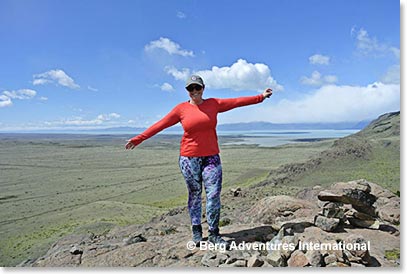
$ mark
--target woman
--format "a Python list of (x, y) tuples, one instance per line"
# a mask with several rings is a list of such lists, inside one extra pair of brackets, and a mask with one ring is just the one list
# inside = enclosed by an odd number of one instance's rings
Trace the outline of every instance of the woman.
[(272, 95), (272, 89), (268, 88), (263, 93), (256, 96), (245, 97), (226, 99), (218, 99), (214, 98), (204, 99), (202, 97), (205, 86), (201, 77), (197, 75), (191, 75), (186, 82), (186, 88), (189, 93), (190, 100), (179, 104), (166, 115), (166, 116), (139, 135), (130, 139), (126, 145), (126, 149), (132, 149), (140, 143), (161, 131), (180, 122), (185, 130), (181, 141), (179, 163), (181, 171), (185, 179), (189, 194), (188, 201), (188, 208), (192, 225), (192, 239), (198, 246), (202, 238), (201, 214), (202, 206), (202, 182), (205, 189), (207, 199), (206, 210), (207, 222), (209, 226), (209, 232), (208, 239), (211, 243), (228, 245), (220, 236), (218, 227), (221, 207), (220, 198), (222, 179), (222, 168), (219, 155), (219, 149), (216, 130), (217, 120), (217, 114), (238, 107), (259, 103)]

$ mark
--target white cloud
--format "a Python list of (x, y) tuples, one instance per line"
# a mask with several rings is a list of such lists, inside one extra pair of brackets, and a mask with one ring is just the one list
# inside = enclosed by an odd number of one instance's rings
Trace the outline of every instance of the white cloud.
[(58, 85), (67, 87), (73, 89), (78, 89), (81, 87), (75, 83), (73, 79), (66, 74), (63, 70), (58, 69), (56, 70), (52, 70), (39, 74), (33, 75), (34, 80), (33, 81), (33, 85), (42, 85), (52, 83), (54, 83)]
[[(329, 122), (359, 121), (369, 119), (373, 119), (384, 113), (394, 111), (400, 110), (400, 86), (396, 84), (385, 84), (380, 82), (376, 82), (366, 86), (344, 86), (330, 85), (324, 86), (316, 90), (313, 94), (306, 95), (302, 98), (293, 100), (284, 99), (272, 105), (272, 102), (266, 101), (257, 107), (249, 110), (244, 110), (238, 113), (226, 114), (224, 122), (238, 122), (265, 121), (277, 123), (297, 123), (306, 122), (310, 123)], [(270, 100), (274, 100), (272, 95)]]
[(166, 51), (171, 55), (178, 55), (185, 56), (183, 57), (189, 56), (193, 57), (194, 55), (193, 51), (190, 51), (182, 49), (180, 45), (174, 42), (167, 38), (161, 37), (160, 36), (159, 40), (155, 40), (150, 42), (149, 44), (145, 46), (145, 51), (152, 51), (156, 49), (162, 49)]
[(174, 91), (174, 89), (172, 85), (168, 83), (164, 83), (160, 86), (161, 90), (166, 91)]
[(355, 26), (351, 30), (351, 35), (356, 38), (356, 46), (358, 50), (361, 54), (368, 55), (370, 54), (376, 56), (380, 56), (389, 54), (393, 55), (397, 58), (400, 58), (400, 49), (392, 46), (390, 46), (384, 43), (379, 42), (376, 37), (370, 37), (368, 33), (365, 29), (361, 28), (358, 31)]
[(305, 85), (317, 86), (321, 86), (327, 84), (332, 84), (338, 81), (337, 77), (333, 75), (329, 75), (323, 76), (318, 71), (314, 71), (311, 75), (311, 77), (307, 77), (305, 76), (301, 77), (301, 83)]
[[(243, 59), (240, 59), (229, 67), (221, 67), (213, 66), (211, 70), (194, 71), (193, 73), (201, 76), (204, 80), (206, 86), (213, 89), (230, 89), (238, 91), (243, 90), (248, 90), (261, 91), (267, 87), (271, 87), (276, 91), (283, 90), (283, 86), (277, 83), (277, 82), (270, 74), (270, 69), (267, 65), (260, 63), (252, 64)], [(189, 69), (178, 70), (173, 67), (167, 67), (166, 69), (167, 73), (171, 75), (176, 79), (185, 81), (190, 74)]]
[(114, 113), (111, 113), (107, 114), (101, 114), (99, 115), (94, 119), (87, 120), (82, 117), (75, 117), (75, 118), (58, 121), (50, 122), (46, 122), (46, 125), (51, 126), (86, 126), (101, 125), (121, 117), (120, 114)]
[(392, 65), (387, 71), (381, 78), (381, 80), (383, 83), (392, 84), (400, 84), (400, 65)]
[(89, 89), (87, 90), (94, 91), (95, 91), (95, 92), (99, 90), (90, 86), (86, 87)]
[(33, 98), (36, 94), (36, 91), (29, 89), (19, 89), (21, 90), (13, 91), (4, 91), (3, 94), (8, 97), (12, 99), (18, 99), (22, 100), (25, 99), (29, 99)]
[(48, 99), (48, 97), (45, 97), (43, 96), (38, 99), (41, 101), (47, 101)]
[(186, 14), (180, 11), (177, 11), (177, 17), (181, 19), (182, 19), (186, 18)]
[(0, 108), (5, 107), (12, 106), (13, 104), (10, 98), (11, 97), (9, 97), (5, 95), (0, 95)]
[(3, 91), (3, 93), (0, 97), (0, 107), (5, 107), (14, 105), (13, 104), (12, 99), (23, 100), (31, 99), (37, 95), (35, 94), (37, 94), (35, 90), (27, 89), (19, 89), (21, 90), (13, 91)]
[(186, 81), (186, 80), (190, 74), (191, 74), (189, 69), (185, 68), (181, 70), (181, 71), (172, 66), (166, 66), (164, 69), (167, 73), (171, 75), (177, 80)]
[(328, 65), (330, 62), (330, 58), (331, 57), (318, 54), (316, 54), (311, 56), (310, 55), (309, 60), (310, 64), (315, 64)]

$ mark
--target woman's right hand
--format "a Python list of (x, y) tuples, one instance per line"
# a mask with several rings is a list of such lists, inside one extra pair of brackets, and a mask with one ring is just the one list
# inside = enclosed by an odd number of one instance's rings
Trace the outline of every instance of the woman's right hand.
[(130, 141), (132, 140), (128, 140), (127, 144), (125, 146), (126, 150), (131, 149), (133, 149), (137, 146)]

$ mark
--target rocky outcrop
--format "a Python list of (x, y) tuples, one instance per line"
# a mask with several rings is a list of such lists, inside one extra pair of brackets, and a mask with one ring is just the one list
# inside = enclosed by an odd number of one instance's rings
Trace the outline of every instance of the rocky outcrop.
[[(115, 228), (105, 235), (72, 235), (65, 237), (54, 244), (45, 256), (32, 262), (24, 262), (21, 266), (148, 266), (178, 267), (182, 266), (209, 267), (336, 267), (399, 266), (399, 258), (389, 258), (385, 252), (400, 249), (399, 223), (400, 219), (400, 198), (377, 185), (364, 180), (333, 184), (328, 188), (315, 187), (301, 191), (296, 197), (284, 196), (267, 197), (251, 204), (247, 209), (238, 208), (230, 221), (220, 228), (224, 238), (231, 243), (231, 250), (208, 245), (206, 235), (200, 247), (188, 246), (191, 236), (187, 208), (178, 208), (156, 218), (146, 224)], [(240, 190), (229, 193), (235, 199), (246, 199)], [(203, 230), (207, 231), (206, 222)]]

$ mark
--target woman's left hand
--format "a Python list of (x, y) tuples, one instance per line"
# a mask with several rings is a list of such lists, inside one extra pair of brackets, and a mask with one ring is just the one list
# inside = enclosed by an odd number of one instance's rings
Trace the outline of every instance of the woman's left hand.
[(272, 89), (271, 88), (267, 88), (263, 93), (264, 94), (262, 94), (264, 98), (269, 98), (272, 94)]

